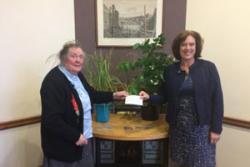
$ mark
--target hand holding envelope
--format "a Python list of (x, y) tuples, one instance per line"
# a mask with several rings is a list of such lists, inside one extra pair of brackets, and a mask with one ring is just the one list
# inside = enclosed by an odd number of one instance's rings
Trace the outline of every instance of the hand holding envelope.
[(142, 106), (143, 105), (143, 101), (141, 97), (142, 96), (134, 95), (130, 95), (126, 96), (125, 100), (125, 104), (133, 105), (137, 105)]

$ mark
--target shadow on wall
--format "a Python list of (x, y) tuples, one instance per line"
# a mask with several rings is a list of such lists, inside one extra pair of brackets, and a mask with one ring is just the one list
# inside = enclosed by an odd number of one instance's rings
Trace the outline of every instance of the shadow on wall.
[(43, 156), (43, 154), (41, 150), (41, 147), (36, 145), (33, 143), (28, 142), (24, 144), (26, 145), (26, 147), (25, 154), (26, 152), (24, 159), (24, 167), (38, 167), (42, 166)]

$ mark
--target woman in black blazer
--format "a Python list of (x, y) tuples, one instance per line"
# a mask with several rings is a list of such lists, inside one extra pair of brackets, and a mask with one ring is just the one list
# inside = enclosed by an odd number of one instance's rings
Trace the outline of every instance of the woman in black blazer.
[(223, 107), (223, 98), (219, 75), (215, 66), (212, 62), (200, 59), (202, 49), (203, 41), (199, 33), (194, 31), (184, 31), (175, 38), (172, 45), (173, 54), (178, 61), (175, 63), (167, 67), (164, 74), (164, 81), (160, 94), (162, 96), (150, 96), (145, 92), (141, 90), (140, 95), (144, 100), (149, 100), (152, 102), (167, 102), (167, 120), (170, 126), (170, 154), (171, 158), (177, 166), (184, 167), (215, 167), (215, 145), (219, 139), (222, 131)]
[(124, 91), (116, 92), (112, 92), (96, 91), (88, 84), (81, 71), (85, 55), (79, 44), (74, 42), (70, 42), (65, 44), (59, 54), (60, 64), (51, 70), (45, 77), (40, 90), (42, 106), (41, 133), (42, 148), (44, 155), (44, 161), (43, 166), (46, 167), (93, 167), (94, 165), (92, 150), (92, 142), (91, 138), (93, 137), (92, 128), (92, 119), (91, 117), (92, 103), (103, 103), (112, 101), (114, 99), (124, 99), (128, 93)]

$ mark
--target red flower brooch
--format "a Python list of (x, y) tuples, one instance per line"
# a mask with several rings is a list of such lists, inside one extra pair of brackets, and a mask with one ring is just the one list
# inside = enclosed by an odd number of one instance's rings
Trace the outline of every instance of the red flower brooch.
[(75, 98), (73, 94), (72, 93), (72, 97), (71, 101), (76, 115), (79, 116), (80, 115), (79, 110), (79, 108)]

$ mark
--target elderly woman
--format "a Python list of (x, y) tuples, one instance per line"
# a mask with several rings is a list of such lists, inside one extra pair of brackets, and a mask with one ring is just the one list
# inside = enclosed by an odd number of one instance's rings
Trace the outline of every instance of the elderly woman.
[(173, 54), (178, 61), (167, 68), (164, 75), (165, 83), (162, 85), (161, 96), (150, 96), (144, 91), (140, 92), (140, 94), (144, 100), (150, 99), (153, 102), (168, 102), (167, 115), (167, 119), (170, 126), (170, 156), (176, 166), (185, 167), (215, 167), (215, 145), (219, 139), (222, 131), (223, 107), (223, 98), (220, 80), (216, 67), (212, 62), (200, 59), (202, 49), (203, 41), (199, 33), (194, 31), (184, 31), (175, 38), (172, 45)]
[(92, 139), (93, 135), (92, 130), (92, 119), (91, 117), (92, 103), (102, 103), (109, 102), (115, 99), (124, 99), (128, 92), (123, 91), (117, 92), (112, 92), (96, 91), (89, 85), (81, 72), (84, 60), (84, 53), (79, 44), (72, 42), (65, 44), (59, 54), (60, 64), (51, 70), (46, 76), (43, 81), (40, 92), (41, 96), (42, 108), (41, 133), (42, 147), (44, 155), (44, 160), (43, 167), (93, 167), (94, 165), (92, 150)]

